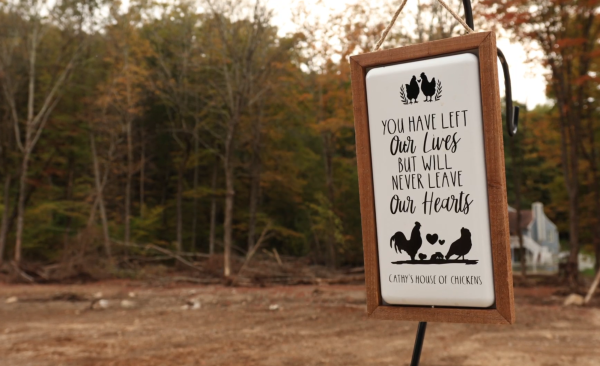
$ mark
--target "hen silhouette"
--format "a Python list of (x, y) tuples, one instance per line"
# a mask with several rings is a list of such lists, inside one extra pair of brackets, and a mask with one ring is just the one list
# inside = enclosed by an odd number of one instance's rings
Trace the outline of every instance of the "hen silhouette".
[(413, 228), (411, 233), (410, 240), (407, 240), (405, 236), (402, 232), (397, 232), (391, 237), (390, 242), (390, 246), (395, 248), (396, 253), (402, 253), (403, 249), (411, 258), (411, 260), (415, 260), (415, 257), (422, 244), (422, 240), (420, 230), (421, 225), (419, 222), (415, 222), (415, 226)]
[(432, 102), (432, 97), (435, 93), (436, 89), (436, 79), (434, 78), (430, 81), (428, 81), (427, 77), (424, 72), (420, 75), (422, 80), (421, 83), (421, 89), (423, 93), (426, 97), (425, 102)]
[(406, 85), (407, 97), (412, 105), (413, 101), (413, 98), (415, 103), (419, 103), (416, 100), (420, 92), (416, 77), (413, 74), (410, 84), (404, 84)]
[(457, 260), (462, 257), (464, 260), (464, 256), (469, 253), (472, 247), (471, 234), (469, 230), (463, 227), (461, 230), (461, 237), (452, 243), (447, 254), (445, 258), (447, 260), (453, 255), (457, 255)]

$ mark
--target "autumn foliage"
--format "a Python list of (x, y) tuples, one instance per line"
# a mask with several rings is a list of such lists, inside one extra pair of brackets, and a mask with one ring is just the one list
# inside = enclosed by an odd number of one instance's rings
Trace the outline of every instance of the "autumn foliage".
[[(375, 9), (364, 3), (321, 18), (302, 6), (294, 10), (295, 33), (283, 34), (273, 23), (273, 13), (258, 1), (130, 1), (126, 8), (120, 1), (20, 1), (0, 2), (0, 177), (1, 195), (0, 262), (54, 264), (76, 255), (92, 255), (109, 268), (128, 268), (143, 262), (148, 254), (140, 245), (151, 244), (182, 256), (198, 253), (224, 255), (223, 274), (232, 275), (231, 260), (265, 248), (285, 255), (307, 258), (308, 262), (332, 266), (359, 265), (363, 260), (348, 55), (371, 51), (389, 19), (391, 8)], [(547, 204), (549, 217), (557, 223), (571, 253), (571, 264), (581, 248), (600, 250), (600, 175), (597, 156), (598, 40), (597, 2), (593, 1), (482, 1), (477, 26), (503, 28), (518, 42), (541, 52), (539, 59), (549, 71), (547, 93), (555, 104), (522, 113), (522, 128), (517, 141), (519, 159), (507, 155), (507, 171), (510, 177), (519, 165), (523, 208), (537, 199)], [(462, 28), (439, 5), (423, 4), (416, 13), (406, 16), (414, 22), (394, 29), (383, 46), (389, 47), (459, 35)], [(509, 200), (514, 200), (515, 180), (509, 178)]]

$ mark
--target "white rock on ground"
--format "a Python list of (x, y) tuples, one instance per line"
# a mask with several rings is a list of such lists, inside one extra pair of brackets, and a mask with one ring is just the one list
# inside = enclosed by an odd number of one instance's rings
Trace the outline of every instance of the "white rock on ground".
[(563, 304), (564, 306), (568, 306), (573, 305), (580, 306), (584, 304), (584, 297), (580, 295), (576, 294), (570, 294), (565, 300)]
[(122, 300), (120, 304), (122, 308), (129, 309), (134, 308), (136, 307), (136, 303), (134, 301), (128, 300)]
[(15, 303), (18, 302), (18, 298), (16, 296), (12, 296), (12, 297), (7, 298), (5, 302), (7, 304)]
[(183, 310), (197, 310), (201, 308), (201, 304), (200, 300), (196, 298), (191, 298), (193, 299), (189, 299), (185, 302), (187, 303), (180, 308)]
[(98, 301), (94, 301), (92, 304), (92, 309), (96, 310), (100, 310), (109, 308), (110, 304), (108, 300), (104, 299), (99, 299)]

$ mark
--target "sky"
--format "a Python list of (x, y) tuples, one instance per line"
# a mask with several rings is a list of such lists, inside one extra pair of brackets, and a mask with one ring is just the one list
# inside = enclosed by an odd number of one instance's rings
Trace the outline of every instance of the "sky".
[[(522, 45), (510, 42), (506, 36), (497, 35), (497, 45), (503, 52), (508, 61), (512, 83), (513, 100), (526, 104), (530, 109), (540, 104), (547, 104), (551, 103), (545, 95), (546, 82), (544, 76), (548, 72), (539, 63), (527, 61), (527, 55)], [(267, 0), (268, 6), (274, 10), (274, 24), (279, 27), (281, 34), (295, 31), (292, 19), (292, 9), (295, 1)], [(326, 14), (332, 12), (340, 12), (349, 4), (354, 3), (358, 0), (304, 0), (305, 4), (311, 8), (314, 13)], [(416, 8), (417, 1), (410, 0), (407, 4), (403, 12)], [(501, 95), (504, 95), (504, 85), (499, 63), (498, 62)], [(397, 22), (394, 26), (402, 26)], [(392, 13), (388, 16), (391, 20)], [(371, 3), (379, 0), (371, 0)], [(402, 13), (398, 19), (402, 18)]]

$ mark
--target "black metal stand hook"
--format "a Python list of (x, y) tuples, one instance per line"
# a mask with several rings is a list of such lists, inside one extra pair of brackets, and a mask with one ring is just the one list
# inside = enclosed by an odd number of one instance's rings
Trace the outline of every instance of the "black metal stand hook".
[[(519, 106), (513, 106), (511, 81), (508, 64), (504, 55), (500, 49), (497, 49), (498, 57), (502, 67), (505, 85), (506, 98), (506, 114), (508, 134), (512, 137), (517, 133), (519, 112)], [(410, 366), (418, 366), (424, 341), (425, 331), (426, 333), (427, 322), (419, 322)], [(463, 0), (466, 22), (472, 30), (474, 28), (471, 1), (469, 0)]]
[(413, 353), (410, 366), (419, 366), (420, 358), (424, 340), (425, 333), (427, 325), (427, 322), (419, 322), (416, 336), (415, 343), (413, 350)]
[[(504, 55), (498, 47), (497, 52), (502, 68), (504, 79), (506, 98), (505, 96), (507, 128), (509, 136), (514, 136), (517, 132), (518, 127), (519, 107), (517, 106), (513, 106), (511, 81), (508, 64)], [(463, 0), (463, 4), (465, 15), (465, 21), (470, 28), (474, 30), (474, 24), (472, 11), (471, 0)]]
[(508, 64), (504, 55), (501, 50), (497, 48), (498, 57), (500, 61), (502, 68), (504, 77), (506, 98), (505, 96), (507, 127), (509, 136), (513, 137), (517, 132), (518, 127), (519, 107), (517, 106), (513, 106), (512, 93), (511, 82)]

